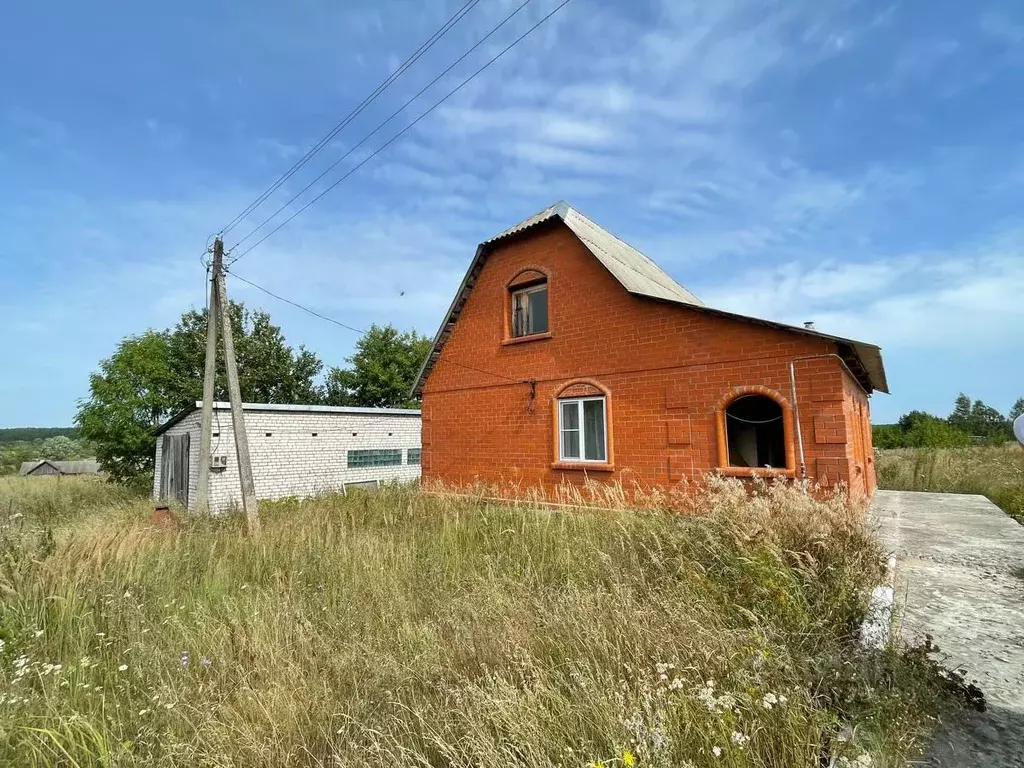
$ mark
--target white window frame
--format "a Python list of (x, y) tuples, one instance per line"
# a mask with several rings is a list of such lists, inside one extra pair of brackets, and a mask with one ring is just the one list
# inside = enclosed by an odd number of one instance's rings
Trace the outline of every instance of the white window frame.
[[(559, 458), (561, 462), (600, 464), (608, 464), (608, 424), (606, 395), (573, 398), (558, 398), (558, 444)], [(586, 442), (585, 427), (583, 404), (588, 401), (600, 401), (602, 405), (603, 441), (603, 459), (584, 459)], [(580, 455), (578, 457), (566, 456), (564, 452), (563, 429), (563, 406), (572, 403), (576, 404), (579, 429), (569, 431), (578, 431)]]
[(541, 331), (530, 331), (517, 336), (515, 332), (516, 328), (515, 318), (516, 300), (517, 296), (524, 296), (524, 321), (527, 326), (530, 326), (529, 302), (528, 295), (542, 291), (548, 292), (548, 282), (545, 280), (542, 282), (525, 287), (516, 289), (512, 289), (510, 301), (510, 322), (511, 336), (514, 338), (520, 338), (549, 332), (550, 328), (550, 293), (548, 293), (548, 327)]

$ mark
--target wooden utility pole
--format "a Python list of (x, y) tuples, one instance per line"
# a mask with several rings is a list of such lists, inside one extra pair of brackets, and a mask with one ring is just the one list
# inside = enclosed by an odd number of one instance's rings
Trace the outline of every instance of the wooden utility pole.
[(259, 533), (260, 525), (255, 489), (240, 391), (231, 323), (230, 305), (228, 300), (224, 277), (223, 260), (223, 241), (218, 236), (214, 243), (213, 281), (217, 300), (217, 315), (220, 319), (225, 359), (225, 365), (232, 416), (232, 422), (241, 489), (242, 506), (246, 516), (250, 534)]
[(223, 242), (218, 238), (215, 243), (213, 263), (210, 278), (208, 307), (206, 351), (202, 405), (202, 415), (200, 441), (199, 473), (195, 509), (201, 514), (207, 514), (209, 510), (209, 482), (210, 474), (214, 387), (216, 368), (216, 350), (218, 309), (219, 300), (215, 275), (219, 274), (222, 268), (223, 252)]

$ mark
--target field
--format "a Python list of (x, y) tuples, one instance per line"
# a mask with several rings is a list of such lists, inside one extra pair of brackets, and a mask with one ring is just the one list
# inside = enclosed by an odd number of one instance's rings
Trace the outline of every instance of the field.
[(787, 766), (849, 765), (904, 766), (949, 700), (935, 667), (921, 651), (859, 652), (855, 640), (867, 593), (881, 576), (880, 553), (858, 510), (839, 498), (817, 503), (783, 488), (765, 488), (750, 500), (736, 483), (720, 483), (698, 498), (689, 515), (602, 509), (556, 511), (421, 494), (409, 487), (264, 505), (263, 534), (250, 539), (238, 518), (153, 525), (148, 502), (100, 482), (0, 477), (0, 659), (0, 764), (25, 766), (605, 766)]
[(1009, 514), (1024, 523), (1024, 447), (1014, 443), (1001, 446), (989, 446), (958, 449), (896, 449), (880, 451), (877, 466), (879, 487), (887, 489), (982, 494), (986, 496)]

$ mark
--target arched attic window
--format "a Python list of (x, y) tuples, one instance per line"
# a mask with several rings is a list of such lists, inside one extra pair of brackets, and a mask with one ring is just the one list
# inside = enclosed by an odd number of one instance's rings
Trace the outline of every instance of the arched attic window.
[(725, 428), (728, 457), (728, 466), (742, 468), (764, 468), (783, 469), (787, 468), (786, 424), (783, 408), (777, 401), (763, 394), (744, 394), (731, 401), (724, 410)]
[(523, 338), (548, 333), (549, 329), (549, 311), (548, 276), (539, 270), (527, 269), (516, 275), (508, 285), (509, 299), (509, 338)]

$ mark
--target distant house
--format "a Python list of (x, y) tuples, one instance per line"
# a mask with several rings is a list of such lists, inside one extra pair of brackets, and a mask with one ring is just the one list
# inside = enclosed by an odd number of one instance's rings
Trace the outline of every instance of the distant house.
[(647, 257), (562, 201), (480, 244), (439, 330), (413, 392), (422, 398), (423, 479), (458, 485), (481, 483), (524, 492), (592, 481), (663, 487), (717, 473), (735, 477), (805, 479), (823, 485), (846, 484), (854, 494), (871, 494), (876, 486), (869, 417), (869, 395), (888, 389), (879, 347), (860, 341), (711, 308), (678, 283)]
[[(420, 410), (285, 404), (245, 404), (243, 408), (257, 499), (272, 499), (365, 487), (377, 487), (382, 481), (416, 481), (420, 473)], [(157, 429), (153, 499), (176, 502), (193, 510), (198, 484), (202, 401), (182, 411)], [(212, 511), (223, 511), (241, 502), (240, 488), (230, 404), (215, 401), (211, 437), (211, 465), (209, 503)]]
[(101, 473), (100, 463), (95, 459), (88, 459), (69, 461), (61, 461), (45, 459), (38, 459), (33, 461), (23, 462), (20, 469), (20, 475), (27, 476), (63, 476), (86, 475), (97, 475)]

